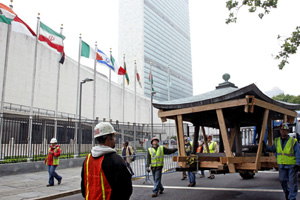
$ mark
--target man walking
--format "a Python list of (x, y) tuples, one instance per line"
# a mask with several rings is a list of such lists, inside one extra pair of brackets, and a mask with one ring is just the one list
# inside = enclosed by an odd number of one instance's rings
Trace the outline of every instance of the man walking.
[(133, 152), (133, 148), (130, 146), (129, 146), (127, 141), (125, 141), (124, 143), (123, 141), (122, 156), (126, 164), (132, 175), (133, 177), (134, 173), (130, 165), (131, 162), (133, 158), (132, 156), (134, 155)]
[[(218, 153), (218, 149), (217, 142), (213, 141), (212, 139), (212, 135), (208, 135), (207, 138), (208, 145), (209, 151), (209, 153)], [(207, 178), (213, 179), (216, 177), (210, 172), (210, 176)], [(203, 153), (208, 153), (208, 152), (205, 145), (204, 144), (204, 148)]]
[[(300, 168), (300, 157), (299, 146), (297, 141), (298, 140), (288, 136), (289, 130), (287, 123), (283, 123), (280, 127), (280, 137), (275, 138), (274, 143), (272, 147), (266, 145), (266, 150), (270, 152), (274, 152), (277, 159), (277, 163), (279, 168), (279, 180), (281, 184), (283, 191), (284, 191), (286, 200), (296, 200), (298, 189), (298, 181), (297, 183), (298, 176), (298, 172)], [(288, 185), (289, 182), (289, 187)]]
[[(186, 156), (190, 156), (192, 151), (192, 147), (191, 142), (188, 141), (188, 137), (185, 135), (184, 134), (185, 148)], [(193, 171), (188, 171), (188, 175), (189, 185), (187, 186), (192, 187), (194, 187), (196, 184), (195, 173), (191, 172)]]
[(44, 162), (44, 163), (48, 165), (49, 180), (47, 186), (47, 187), (54, 186), (54, 178), (58, 181), (58, 185), (60, 185), (62, 180), (62, 177), (58, 175), (55, 171), (57, 167), (59, 164), (59, 157), (61, 154), (61, 150), (59, 145), (57, 145), (57, 140), (56, 138), (52, 138), (50, 142), (50, 147), (48, 151), (48, 154)]
[(153, 174), (154, 185), (152, 197), (157, 197), (159, 192), (159, 194), (163, 194), (164, 188), (162, 184), (161, 185), (162, 174), (162, 170), (164, 163), (164, 154), (171, 154), (177, 151), (177, 149), (169, 149), (165, 147), (161, 146), (159, 146), (159, 140), (156, 136), (151, 139), (151, 145), (153, 146), (148, 149), (147, 158), (147, 163), (146, 168), (147, 166), (147, 171), (150, 172), (150, 167), (149, 167), (151, 164), (152, 176)]
[(97, 124), (95, 128), (94, 137), (98, 141), (100, 145), (93, 147), (90, 154), (88, 154), (84, 162), (82, 167), (81, 178), (81, 188), (82, 196), (87, 200), (95, 200), (93, 199), (102, 200), (117, 200), (121, 199), (128, 200), (132, 193), (132, 188), (131, 175), (124, 161), (121, 156), (119, 156), (114, 148), (115, 146), (115, 136), (116, 132), (111, 124), (107, 122), (102, 122)]

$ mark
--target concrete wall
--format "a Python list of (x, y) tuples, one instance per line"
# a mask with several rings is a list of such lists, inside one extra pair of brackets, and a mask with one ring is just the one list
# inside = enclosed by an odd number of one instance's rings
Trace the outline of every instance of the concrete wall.
[[(37, 161), (39, 162), (18, 163), (6, 164), (1, 164), (0, 167), (0, 177), (3, 176), (14, 175), (18, 174), (31, 173), (42, 171), (48, 171), (48, 166), (43, 163), (45, 162), (41, 161)], [(60, 162), (58, 167), (59, 169), (63, 169), (73, 167), (78, 167), (82, 166), (85, 156), (84, 158), (68, 159), (60, 159)]]
[[(56, 50), (51, 48), (44, 44), (38, 42), (37, 64), (36, 75), (34, 100), (33, 107), (41, 108), (54, 111), (56, 102), (56, 88), (58, 68), (60, 68), (59, 98), (58, 111), (72, 114), (76, 114), (77, 78), (78, 63), (67, 56), (64, 64), (59, 67), (58, 62), (60, 56)], [(34, 59), (34, 54), (35, 40), (27, 36), (18, 33), (12, 32), (9, 46), (7, 74), (6, 78), (5, 97), (4, 102), (23, 105), (30, 106), (31, 100)], [(98, 72), (96, 82), (96, 106), (95, 111), (96, 115), (99, 119), (108, 118), (109, 106), (108, 102), (109, 96), (109, 83), (107, 78)], [(112, 98), (111, 117), (113, 121), (117, 120), (122, 121), (122, 112), (123, 108), (122, 101), (122, 88), (120, 84), (112, 83), (111, 92)], [(82, 103), (82, 116), (86, 118), (92, 119), (93, 115), (93, 82), (88, 82), (83, 84)], [(150, 123), (150, 99), (139, 95), (137, 98), (137, 113), (136, 115), (137, 123)], [(6, 46), (7, 24), (0, 23), (0, 91), (2, 95), (3, 74)], [(134, 122), (134, 91), (125, 89), (125, 115), (124, 122)], [(80, 80), (87, 78), (93, 78), (93, 69), (85, 66), (81, 66), (80, 71)], [(160, 123), (157, 112), (154, 108), (154, 123)], [(132, 84), (134, 79), (131, 76)], [(140, 74), (142, 79), (144, 75)]]

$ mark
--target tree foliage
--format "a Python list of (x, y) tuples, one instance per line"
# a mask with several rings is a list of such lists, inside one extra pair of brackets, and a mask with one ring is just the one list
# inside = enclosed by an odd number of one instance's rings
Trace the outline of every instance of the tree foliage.
[(272, 99), (281, 101), (291, 103), (300, 104), (300, 95), (296, 96), (287, 94), (288, 95), (280, 94), (279, 95), (272, 97)]
[[(226, 20), (226, 24), (235, 23), (237, 22), (237, 14), (239, 10), (243, 7), (248, 7), (248, 10), (250, 13), (259, 12), (258, 17), (262, 19), (266, 14), (269, 14), (271, 9), (273, 8), (277, 8), (277, 6), (278, 0), (267, 0), (263, 1), (259, 0), (228, 0), (226, 3), (226, 7), (230, 11), (228, 20), (227, 18)], [(279, 64), (278, 65), (279, 69), (283, 69), (286, 64), (289, 64), (288, 60), (289, 56), (289, 55), (296, 54), (297, 51), (300, 44), (300, 26), (297, 26), (295, 31), (292, 33), (290, 37), (286, 38), (280, 48), (282, 48), (274, 58), (279, 60)], [(278, 39), (282, 38), (279, 34), (277, 38)]]

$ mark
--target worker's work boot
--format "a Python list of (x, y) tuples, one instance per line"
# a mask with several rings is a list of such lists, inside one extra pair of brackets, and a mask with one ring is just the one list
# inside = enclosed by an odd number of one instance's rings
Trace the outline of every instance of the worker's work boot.
[(202, 174), (201, 173), (200, 178), (204, 178), (206, 176)]
[(285, 196), (286, 200), (289, 200), (288, 195), (289, 197), (289, 192), (285, 192)]
[(184, 178), (183, 176), (181, 180), (185, 180), (187, 177), (185, 175)]
[(163, 194), (163, 191), (161, 190), (159, 190), (159, 194)]
[(158, 194), (157, 193), (153, 193), (152, 196), (153, 198), (158, 196)]

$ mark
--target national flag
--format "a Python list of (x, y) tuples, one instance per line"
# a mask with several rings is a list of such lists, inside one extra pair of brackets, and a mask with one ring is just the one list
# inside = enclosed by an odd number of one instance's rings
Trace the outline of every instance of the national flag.
[(150, 71), (149, 76), (149, 81), (151, 85), (150, 87), (152, 87), (151, 90), (154, 91), (153, 84), (153, 78), (152, 71)]
[(39, 39), (40, 41), (45, 42), (51, 47), (55, 49), (59, 52), (63, 52), (64, 48), (63, 40), (65, 39), (65, 36), (61, 35), (63, 34), (58, 33), (47, 26), (41, 22), (40, 23), (40, 30)]
[(93, 49), (86, 43), (83, 41), (82, 40), (81, 49), (81, 56), (92, 59), (100, 60), (104, 60), (103, 59), (100, 55), (99, 53), (98, 53)]
[(116, 73), (119, 75), (124, 75), (126, 74), (126, 70), (119, 65), (118, 65), (113, 56), (111, 56), (111, 61), (110, 59), (112, 66), (111, 64), (111, 69)]
[(127, 83), (128, 86), (129, 84), (129, 78), (126, 67), (126, 62), (124, 62), (124, 69), (126, 73), (125, 72), (125, 76)]
[(141, 88), (142, 88), (141, 82), (140, 79), (139, 73), (137, 71), (136, 76), (137, 80)]
[[(14, 13), (12, 9), (1, 3), (0, 4), (0, 14), (5, 16), (6, 19), (10, 21), (11, 21), (11, 29), (12, 31), (28, 35), (28, 36), (32, 37), (36, 36), (35, 32), (23, 21), (18, 17), (16, 13)], [(2, 22), (4, 21), (4, 17), (2, 16), (0, 21)]]

